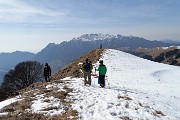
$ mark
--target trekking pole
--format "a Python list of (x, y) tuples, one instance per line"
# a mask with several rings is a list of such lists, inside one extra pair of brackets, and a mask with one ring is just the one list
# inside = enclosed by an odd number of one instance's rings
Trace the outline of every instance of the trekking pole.
[[(94, 67), (95, 71), (95, 77), (96, 75), (96, 67)], [(94, 87), (95, 85), (95, 79), (94, 81)]]
[(94, 81), (94, 87), (95, 85), (95, 79)]
[(108, 76), (106, 74), (106, 79), (109, 87), (110, 89), (110, 85), (108, 80)]
[(95, 71), (95, 75), (96, 73), (96, 67), (94, 67)]

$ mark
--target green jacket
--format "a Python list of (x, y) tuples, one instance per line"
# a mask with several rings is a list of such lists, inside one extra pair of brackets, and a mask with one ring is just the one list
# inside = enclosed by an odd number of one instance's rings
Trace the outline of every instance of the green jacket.
[(104, 64), (100, 64), (97, 70), (98, 72), (99, 70), (99, 75), (105, 75), (107, 71), (107, 69), (105, 65)]

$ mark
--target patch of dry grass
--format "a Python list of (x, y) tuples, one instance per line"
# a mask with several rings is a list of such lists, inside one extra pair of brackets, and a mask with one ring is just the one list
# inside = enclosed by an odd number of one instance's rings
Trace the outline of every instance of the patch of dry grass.
[(53, 109), (57, 110), (59, 108), (55, 106), (53, 106), (46, 108), (40, 110), (42, 111), (46, 111), (55, 110)]
[(0, 116), (0, 120), (48, 120), (48, 118), (47, 117), (42, 115), (43, 114), (39, 114), (25, 113), (21, 113), (17, 114), (9, 114), (6, 116)]
[(130, 116), (124, 116), (119, 118), (121, 119), (119, 120), (133, 120), (128, 117)]
[(68, 93), (64, 91), (60, 91), (62, 92), (57, 92), (54, 96), (57, 98), (61, 99), (65, 99)]
[(0, 112), (16, 112), (14, 111), (19, 112), (23, 112), (25, 110), (30, 108), (31, 106), (32, 99), (30, 98), (28, 99), (24, 99), (20, 101), (15, 102), (9, 105), (4, 107), (5, 108), (2, 108)]
[(53, 120), (78, 120), (78, 112), (76, 110), (68, 109), (69, 110), (65, 110), (67, 111), (61, 115), (54, 117)]
[(60, 79), (67, 77), (82, 77), (82, 75), (81, 70), (80, 72), (81, 66), (80, 67), (79, 63), (83, 63), (86, 59), (87, 57), (92, 63), (96, 63), (100, 58), (104, 50), (105, 49), (95, 49), (97, 50), (93, 50), (88, 53), (83, 55), (79, 58), (75, 60), (69, 64), (65, 66), (61, 69), (55, 74), (51, 77), (51, 80), (55, 80)]

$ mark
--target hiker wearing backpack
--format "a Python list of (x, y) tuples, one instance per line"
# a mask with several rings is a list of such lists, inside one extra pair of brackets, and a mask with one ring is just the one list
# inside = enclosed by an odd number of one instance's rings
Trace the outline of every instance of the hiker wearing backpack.
[(99, 79), (98, 77), (100, 85), (102, 87), (106, 86), (105, 85), (105, 75), (107, 71), (107, 69), (105, 65), (103, 64), (103, 60), (100, 60), (99, 64), (100, 62), (100, 64), (97, 70), (98, 72), (99, 70)]
[[(91, 74), (92, 66), (91, 62), (87, 59), (86, 59), (85, 63), (83, 63), (82, 67), (84, 75), (84, 85), (88, 84), (91, 85)], [(88, 77), (88, 82), (87, 80)]]
[(44, 69), (44, 74), (45, 80), (46, 82), (50, 82), (51, 70), (50, 65), (49, 67), (48, 63), (46, 63)]

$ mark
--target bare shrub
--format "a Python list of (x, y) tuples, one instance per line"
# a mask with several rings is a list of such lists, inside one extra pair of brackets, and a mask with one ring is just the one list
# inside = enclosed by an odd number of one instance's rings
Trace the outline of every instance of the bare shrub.
[(43, 75), (43, 65), (36, 61), (25, 61), (27, 62), (22, 62), (16, 65), (14, 69), (15, 70), (11, 70), (4, 76), (4, 80), (1, 87), (2, 91), (8, 96), (14, 95), (12, 94), (17, 91), (27, 87), (32, 84), (41, 80)]

